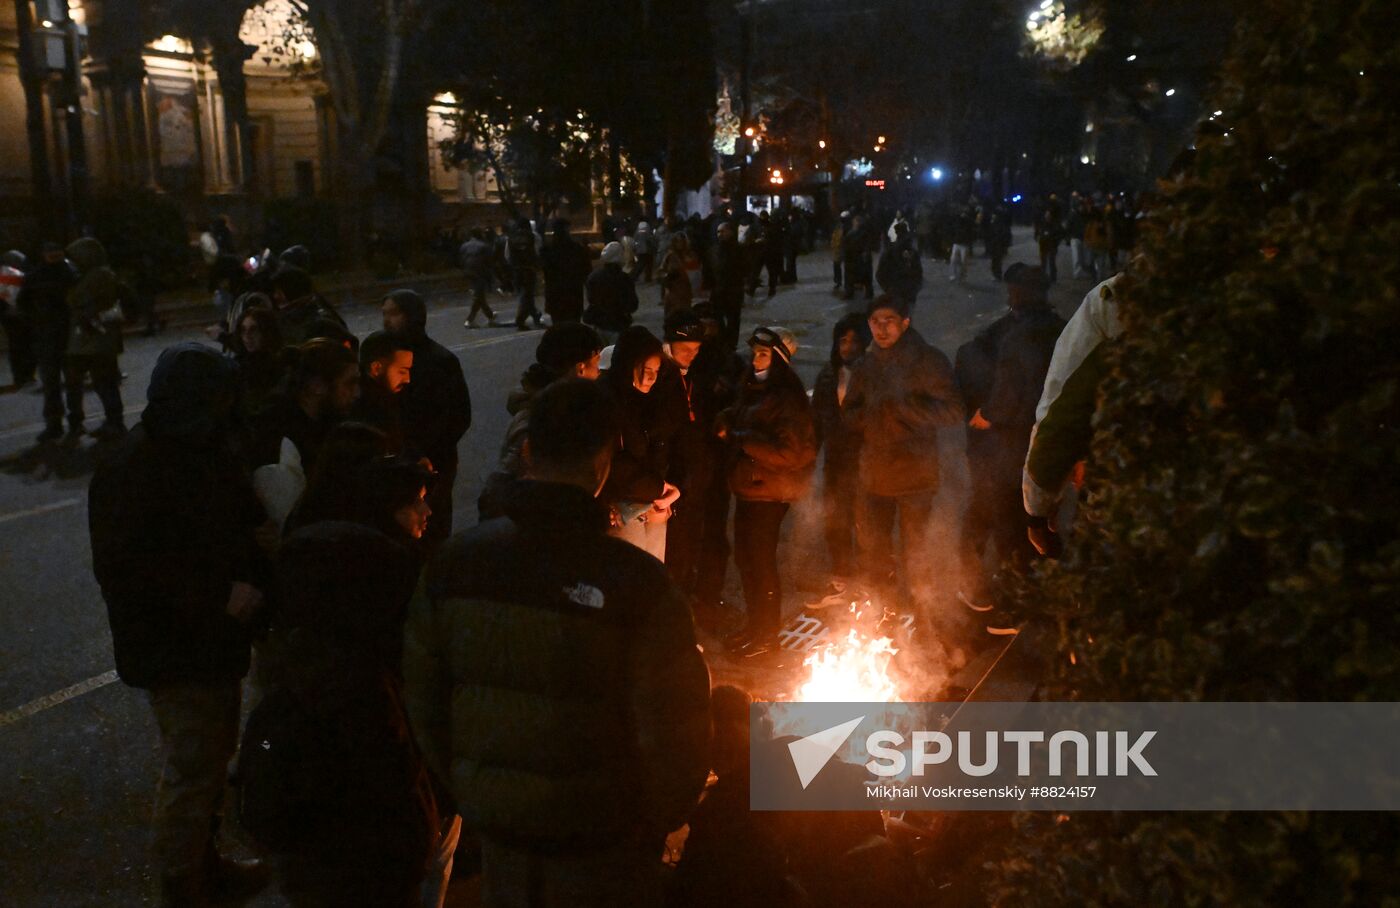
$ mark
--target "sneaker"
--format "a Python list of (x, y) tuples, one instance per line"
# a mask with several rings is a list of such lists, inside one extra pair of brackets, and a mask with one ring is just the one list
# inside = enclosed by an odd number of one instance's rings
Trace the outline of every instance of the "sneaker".
[(975, 612), (983, 613), (991, 611), (994, 606), (990, 603), (984, 602), (961, 590), (959, 590), (956, 595), (958, 601), (971, 610)]
[(476, 329), (479, 327), (473, 319), (469, 319), (463, 322), (463, 328), (470, 330)]
[(489, 327), (497, 327), (498, 325), (497, 315), (495, 313), (491, 313), (488, 317)]
[(804, 607), (808, 610), (820, 610), (832, 607), (848, 607), (852, 599), (849, 586), (844, 580), (832, 579), (818, 595), (804, 603)]

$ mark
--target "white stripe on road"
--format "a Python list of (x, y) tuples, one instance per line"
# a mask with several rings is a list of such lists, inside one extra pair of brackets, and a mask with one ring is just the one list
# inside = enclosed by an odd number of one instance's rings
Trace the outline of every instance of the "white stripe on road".
[(0, 730), (26, 718), (113, 683), (118, 680), (116, 671), (112, 670), (39, 698), (8, 712), (0, 713)]
[(6, 514), (0, 514), (0, 524), (24, 518), (67, 508), (82, 503), (85, 499), (81, 497), (69, 498), (25, 510)]
[(448, 346), (447, 349), (455, 352), (467, 349), (475, 349), (490, 346), (524, 338), (536, 333), (538, 331), (528, 331), (524, 332), (516, 331), (511, 334)]

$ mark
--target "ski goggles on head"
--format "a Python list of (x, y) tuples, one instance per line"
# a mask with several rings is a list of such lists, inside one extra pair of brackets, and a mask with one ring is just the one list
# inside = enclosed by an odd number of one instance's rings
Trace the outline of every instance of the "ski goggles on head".
[(754, 331), (749, 340), (750, 346), (761, 346), (771, 348), (774, 354), (780, 358), (786, 363), (790, 363), (791, 355), (781, 336), (775, 331), (766, 327), (759, 327)]

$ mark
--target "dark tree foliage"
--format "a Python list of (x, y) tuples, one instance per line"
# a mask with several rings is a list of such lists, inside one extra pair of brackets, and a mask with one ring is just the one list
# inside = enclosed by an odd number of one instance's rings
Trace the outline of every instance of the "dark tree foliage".
[[(1216, 95), (1223, 135), (1199, 139), (1196, 160), (1183, 176), (1163, 185), (1123, 295), (1125, 330), (1102, 388), (1090, 464), (1090, 495), (1066, 558), (1020, 592), (1020, 607), (1055, 622), (1060, 634), (1052, 699), (1394, 701), (1400, 694), (1400, 500), (1394, 489), (1400, 470), (1400, 300), (1400, 47), (1394, 34), (1394, 5), (1386, 0), (1263, 0), (1246, 11)], [(1076, 814), (1061, 824), (1044, 815), (1022, 815), (1008, 851), (994, 864), (990, 900), (1015, 905), (1393, 905), (1400, 868), (1400, 823), (1392, 813)]]
[[(678, 184), (695, 189), (709, 177), (710, 113), (714, 107), (715, 85), (709, 21), (701, 4), (674, 0), (480, 0), (446, 10), (437, 24), (437, 37), (425, 41), (441, 87), (452, 89), (468, 109), (489, 113), (500, 123), (506, 110), (539, 118), (550, 134), (562, 131), (564, 121), (584, 111), (589, 122), (607, 129), (610, 137), (643, 172), (669, 168)], [(559, 194), (558, 181), (539, 168), (528, 181)], [(521, 159), (549, 161), (536, 150), (522, 148)], [(573, 187), (578, 175), (557, 174)], [(533, 137), (521, 132), (527, 146)]]

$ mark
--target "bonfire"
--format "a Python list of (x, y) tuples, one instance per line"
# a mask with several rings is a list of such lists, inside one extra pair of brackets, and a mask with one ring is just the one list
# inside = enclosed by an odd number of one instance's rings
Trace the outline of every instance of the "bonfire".
[(862, 616), (869, 611), (871, 602), (862, 603), (852, 602), (851, 609), (856, 624), (835, 641), (814, 646), (804, 660), (806, 678), (797, 689), (794, 699), (803, 702), (893, 702), (899, 700), (899, 688), (891, 673), (891, 661), (898, 651), (891, 637), (883, 635), (878, 627), (872, 634), (861, 623)]

